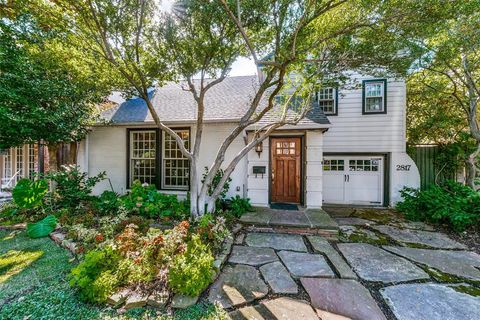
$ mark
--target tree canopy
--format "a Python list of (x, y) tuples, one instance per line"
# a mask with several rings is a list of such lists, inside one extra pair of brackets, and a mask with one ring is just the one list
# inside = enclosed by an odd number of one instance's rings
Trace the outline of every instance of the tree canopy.
[(101, 65), (97, 62), (93, 63), (93, 57), (85, 57), (81, 51), (69, 45), (73, 40), (70, 32), (41, 13), (41, 7), (33, 9), (20, 1), (16, 6), (2, 10), (0, 22), (0, 123), (0, 149), (42, 140), (48, 144), (64, 142), (78, 141), (84, 137), (96, 114), (97, 105), (109, 92), (110, 88), (105, 85), (104, 77), (99, 72)]

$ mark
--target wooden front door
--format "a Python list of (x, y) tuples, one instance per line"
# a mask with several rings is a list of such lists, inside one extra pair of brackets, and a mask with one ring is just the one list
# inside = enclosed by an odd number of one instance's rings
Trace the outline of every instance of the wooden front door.
[(271, 175), (271, 202), (281, 202), (300, 203), (301, 182), (301, 138), (296, 137), (294, 138), (271, 138), (271, 166), (272, 170)]

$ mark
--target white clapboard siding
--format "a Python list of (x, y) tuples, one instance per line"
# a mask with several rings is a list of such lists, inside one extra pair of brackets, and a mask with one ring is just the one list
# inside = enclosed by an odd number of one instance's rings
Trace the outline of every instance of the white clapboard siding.
[(359, 85), (354, 89), (339, 89), (338, 115), (328, 117), (332, 125), (330, 129), (324, 135), (324, 153), (341, 152), (405, 152), (406, 148), (405, 120), (406, 96), (406, 89), (404, 80), (387, 79), (387, 114), (380, 114), (362, 115), (362, 90), (361, 86), (362, 80), (375, 79), (378, 78), (355, 75), (355, 80)]

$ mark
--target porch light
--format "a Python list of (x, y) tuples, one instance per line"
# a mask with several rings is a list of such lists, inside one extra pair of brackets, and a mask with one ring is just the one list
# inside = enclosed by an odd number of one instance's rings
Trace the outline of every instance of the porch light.
[(255, 147), (255, 151), (256, 151), (259, 157), (260, 157), (261, 154), (263, 150), (263, 141), (261, 141), (257, 143)]

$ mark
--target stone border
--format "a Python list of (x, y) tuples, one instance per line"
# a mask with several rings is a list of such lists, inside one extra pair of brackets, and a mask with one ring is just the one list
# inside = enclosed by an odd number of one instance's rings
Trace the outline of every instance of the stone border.
[(66, 233), (62, 232), (60, 228), (57, 228), (57, 229), (50, 233), (49, 235), (50, 239), (63, 248), (68, 250), (69, 251), (77, 258), (78, 254), (80, 254), (78, 251), (78, 247), (76, 243), (72, 240), (70, 240), (66, 239)]

